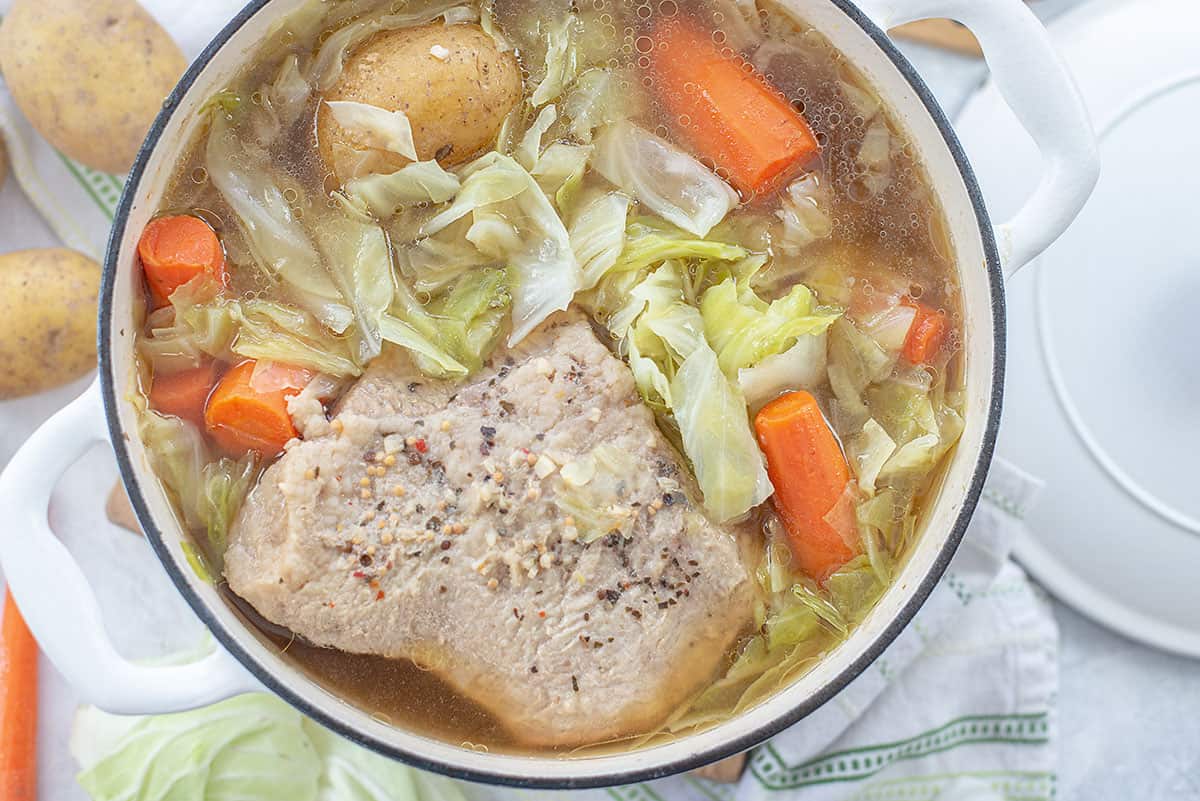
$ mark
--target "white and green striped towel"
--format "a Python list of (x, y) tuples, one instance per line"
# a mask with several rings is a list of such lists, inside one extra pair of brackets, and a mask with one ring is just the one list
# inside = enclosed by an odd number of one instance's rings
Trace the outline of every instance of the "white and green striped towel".
[[(1007, 554), (1039, 484), (1007, 464), (996, 463), (971, 529), (946, 575), (915, 620), (879, 659), (832, 702), (752, 754), (747, 771), (738, 785), (720, 785), (687, 776), (616, 789), (560, 793), (468, 788), (475, 798), (500, 800), (569, 798), (573, 801), (759, 801), (763, 799), (894, 801), (1032, 801), (1055, 796), (1055, 699), (1057, 688), (1057, 632), (1048, 605)], [(24, 197), (9, 186), (0, 198), (0, 252), (43, 244), (45, 235), (17, 221), (31, 219), (31, 204), (63, 244), (100, 257), (121, 189), (121, 179), (89, 170), (57, 153), (26, 124), (0, 84), (0, 122)], [(192, 56), (240, 6), (240, 0), (143, 0)], [(10, 0), (0, 0), (1, 14)]]

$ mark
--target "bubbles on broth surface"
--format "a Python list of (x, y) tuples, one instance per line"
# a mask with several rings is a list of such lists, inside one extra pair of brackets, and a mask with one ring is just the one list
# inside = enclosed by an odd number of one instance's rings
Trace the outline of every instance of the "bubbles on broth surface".
[[(883, 112), (858, 103), (844, 86), (851, 83), (873, 98), (875, 94), (820, 33), (762, 6), (752, 20), (737, 19), (735, 3), (722, 11), (706, 0), (581, 0), (573, 10), (583, 31), (579, 72), (598, 66), (618, 71), (621, 90), (652, 99), (658, 90), (651, 69), (656, 58), (688, 59), (688, 54), (671, 52), (666, 41), (656, 43), (652, 27), (663, 20), (684, 16), (705, 26), (715, 47), (728, 56), (743, 55), (745, 71), (757, 70), (811, 126), (823, 152), (809, 168), (820, 173), (834, 232), (828, 241), (815, 243), (795, 257), (773, 253), (771, 294), (807, 277), (804, 271), (834, 263), (838, 275), (825, 286), (878, 301), (902, 292), (944, 311), (954, 323), (947, 337), (947, 352), (957, 352), (962, 346), (956, 284), (949, 266), (949, 243), (940, 214), (926, 186), (914, 147), (890, 121), (889, 180), (872, 182), (858, 158), (867, 131)], [(417, 720), (448, 741), (475, 750), (512, 750), (510, 742), (490, 717), (438, 682), (429, 664), (377, 660), (330, 652), (297, 643), (290, 653), (323, 677), (335, 677), (340, 691), (348, 683), (353, 689), (343, 694), (364, 707), (378, 710), (382, 720), (405, 725)], [(314, 109), (272, 150), (288, 186), (281, 189), (297, 220), (307, 216), (307, 225), (340, 206), (329, 194), (337, 188), (313, 146), (311, 120)], [(237, 294), (244, 299), (278, 299), (278, 290), (256, 269), (235, 225), (222, 225), (229, 211), (214, 200), (212, 218), (226, 239)], [(767, 251), (777, 226), (777, 197), (752, 198), (731, 216), (727, 235), (754, 251)], [(633, 121), (682, 147), (680, 132), (704, 123), (687, 114), (668, 114), (661, 103), (646, 102)], [(201, 146), (178, 174), (190, 198), (212, 199)], [(422, 214), (410, 209), (402, 221), (385, 226), (395, 245), (419, 231)], [(745, 33), (759, 26), (767, 32), (760, 42)], [(404, 698), (384, 691), (388, 685), (405, 687)], [(259, 71), (258, 86), (273, 70), (268, 64)], [(259, 108), (264, 97), (257, 90), (248, 97)], [(434, 301), (429, 293), (416, 294), (422, 306)], [(961, 368), (953, 361), (944, 372), (952, 376)], [(307, 53), (314, 43), (302, 42), (298, 46)], [(635, 206), (631, 216), (646, 213)]]

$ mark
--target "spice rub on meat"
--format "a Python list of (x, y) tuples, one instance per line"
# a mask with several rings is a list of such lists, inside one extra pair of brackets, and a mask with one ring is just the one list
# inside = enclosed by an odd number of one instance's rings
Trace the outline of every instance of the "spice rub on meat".
[(752, 582), (735, 535), (704, 518), (692, 479), (642, 403), (627, 367), (607, 351), (580, 316), (560, 314), (513, 349), (501, 349), (465, 384), (432, 381), (420, 375), (399, 349), (384, 353), (347, 394), (329, 422), (321, 415), (298, 421), (306, 436), (269, 468), (235, 520), (224, 569), (231, 588), (266, 617), (320, 646), (414, 660), (486, 709), (518, 740), (528, 745), (568, 747), (646, 732), (719, 674), (734, 639), (752, 623)]

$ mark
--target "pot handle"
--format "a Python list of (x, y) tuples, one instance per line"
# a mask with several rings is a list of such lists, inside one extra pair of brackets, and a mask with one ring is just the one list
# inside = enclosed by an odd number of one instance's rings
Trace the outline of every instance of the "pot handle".
[(930, 18), (953, 18), (970, 28), (979, 40), (999, 91), (1041, 150), (1044, 168), (1041, 182), (1015, 217), (995, 228), (1005, 276), (1009, 278), (1053, 243), (1077, 216), (1091, 193), (1099, 176), (1099, 157), (1096, 139), (1086, 107), (1067, 68), (1055, 50), (1045, 27), (1021, 0), (855, 0), (863, 12), (884, 31), (908, 22)]
[(117, 714), (147, 714), (179, 711), (209, 704), (258, 687), (248, 673), (221, 647), (195, 663), (167, 666), (148, 666), (130, 662), (118, 653), (107, 634), (97, 599), (80, 566), (50, 529), (47, 514), (52, 491), (64, 472), (95, 443), (108, 442), (98, 381), (35, 432), (0, 474), (0, 507), (6, 520), (0, 537), (0, 567), (25, 620), (46, 656), (85, 701)]

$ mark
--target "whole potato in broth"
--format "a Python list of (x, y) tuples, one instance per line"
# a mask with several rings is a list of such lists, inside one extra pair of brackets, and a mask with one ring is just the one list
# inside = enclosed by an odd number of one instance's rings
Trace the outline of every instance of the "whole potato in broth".
[[(381, 32), (360, 46), (347, 61), (339, 81), (323, 96), (325, 101), (353, 101), (405, 113), (410, 121), (417, 153), (421, 160), (436, 159), (444, 165), (461, 164), (491, 146), (507, 114), (522, 97), (522, 75), (514, 54), (500, 50), (494, 39), (474, 24), (433, 24)], [(365, 142), (337, 123), (326, 105), (322, 104), (317, 125), (322, 161), (342, 181), (370, 172), (393, 172), (408, 161), (398, 154), (368, 148)]]

